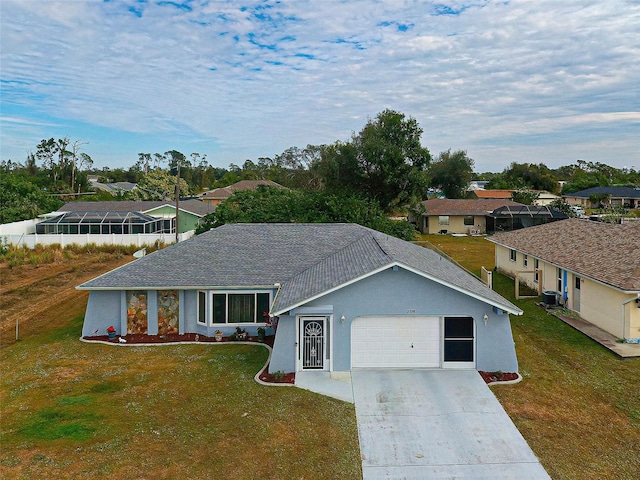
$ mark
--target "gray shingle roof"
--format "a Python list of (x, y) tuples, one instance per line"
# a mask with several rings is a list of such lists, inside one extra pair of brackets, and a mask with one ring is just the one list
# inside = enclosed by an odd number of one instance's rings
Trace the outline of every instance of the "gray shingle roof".
[(405, 267), (466, 294), (513, 313), (521, 313), (518, 308), (487, 287), (478, 279), (433, 251), (355, 224), (228, 224), (142, 258), (105, 274), (81, 285), (79, 289), (190, 288), (269, 287), (279, 283), (280, 291), (273, 307), (273, 312), (282, 312), (331, 290), (395, 264)]
[(585, 276), (626, 291), (640, 291), (640, 221), (619, 225), (574, 218), (515, 231), (498, 233), (487, 240), (522, 252)]

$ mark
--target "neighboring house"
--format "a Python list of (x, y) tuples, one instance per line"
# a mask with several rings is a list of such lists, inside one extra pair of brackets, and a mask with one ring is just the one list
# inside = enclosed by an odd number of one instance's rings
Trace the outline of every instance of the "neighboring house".
[[(502, 189), (500, 190), (474, 190), (472, 194), (475, 198), (482, 199), (496, 199), (511, 200), (515, 190)], [(538, 198), (532, 203), (535, 205), (542, 206), (546, 206), (559, 197), (547, 191), (541, 190), (533, 190), (531, 191), (538, 194)]]
[(559, 196), (544, 190), (536, 190), (535, 193), (538, 193), (538, 198), (532, 203), (537, 206), (547, 206), (559, 198)]
[(218, 329), (229, 335), (239, 326), (253, 336), (269, 315), (278, 319), (270, 368), (270, 372), (310, 370), (348, 371), (354, 368), (475, 368), (479, 370), (515, 372), (518, 367), (508, 313), (518, 315), (523, 312), (476, 278), (436, 252), (355, 224), (228, 224), (146, 256), (80, 285), (77, 289), (90, 291), (82, 335), (89, 338), (113, 324), (120, 335), (133, 334), (161, 335), (173, 332), (213, 336)]
[(419, 219), (411, 218), (416, 223), (419, 230), (423, 233), (447, 233), (482, 234), (487, 233), (487, 217), (496, 209), (503, 206), (523, 206), (510, 200), (494, 199), (432, 199), (421, 202), (424, 212)]
[(562, 196), (570, 205), (577, 205), (586, 208), (597, 208), (599, 204), (595, 204), (588, 199), (593, 195), (608, 195), (610, 199), (606, 202), (612, 206), (621, 206), (627, 208), (636, 209), (640, 208), (640, 188), (626, 187), (595, 187), (568, 194)]
[(254, 190), (261, 186), (266, 186), (278, 188), (286, 188), (279, 184), (270, 180), (242, 180), (232, 185), (211, 190), (202, 194), (201, 197), (202, 201), (212, 206), (216, 206), (231, 196), (235, 192), (247, 190)]
[[(45, 221), (36, 224), (36, 234), (123, 234), (152, 233), (175, 233), (176, 204), (171, 201), (106, 201), (102, 202), (69, 202), (59, 209)], [(178, 227), (178, 233), (184, 233), (195, 229), (201, 218), (215, 209), (199, 200), (181, 200), (179, 204)]]
[(493, 190), (474, 190), (472, 193), (473, 196), (478, 199), (491, 199), (510, 200), (514, 190), (498, 189)]
[(640, 338), (640, 222), (619, 225), (579, 219), (570, 219), (563, 221), (510, 232), (499, 233), (487, 239), (496, 244), (495, 251), (496, 269), (514, 278), (517, 272), (529, 271), (537, 273), (520, 274), (521, 281), (539, 291), (555, 292), (560, 302), (567, 308), (579, 313), (583, 319), (620, 338)]

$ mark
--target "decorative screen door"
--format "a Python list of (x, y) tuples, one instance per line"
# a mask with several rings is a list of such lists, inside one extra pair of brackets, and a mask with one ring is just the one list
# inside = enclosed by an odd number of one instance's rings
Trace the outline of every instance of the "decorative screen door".
[(302, 368), (306, 370), (309, 369), (324, 369), (325, 348), (326, 342), (325, 343), (326, 317), (302, 317), (300, 324), (301, 329), (300, 334), (302, 347), (301, 351), (302, 357)]

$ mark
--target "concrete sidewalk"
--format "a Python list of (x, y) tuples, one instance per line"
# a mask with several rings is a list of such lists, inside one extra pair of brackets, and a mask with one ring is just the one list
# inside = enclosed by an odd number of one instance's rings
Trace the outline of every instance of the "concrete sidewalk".
[(295, 386), (304, 389), (327, 396), (339, 399), (350, 403), (354, 403), (350, 372), (346, 372), (332, 373), (324, 371), (301, 371), (296, 373), (295, 380)]

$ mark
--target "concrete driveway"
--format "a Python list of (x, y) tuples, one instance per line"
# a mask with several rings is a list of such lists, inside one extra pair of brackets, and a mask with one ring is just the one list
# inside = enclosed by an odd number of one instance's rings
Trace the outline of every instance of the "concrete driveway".
[(536, 479), (550, 479), (528, 445), (477, 371), (427, 370), (360, 370), (351, 372), (363, 468), (364, 480), (381, 479)]

